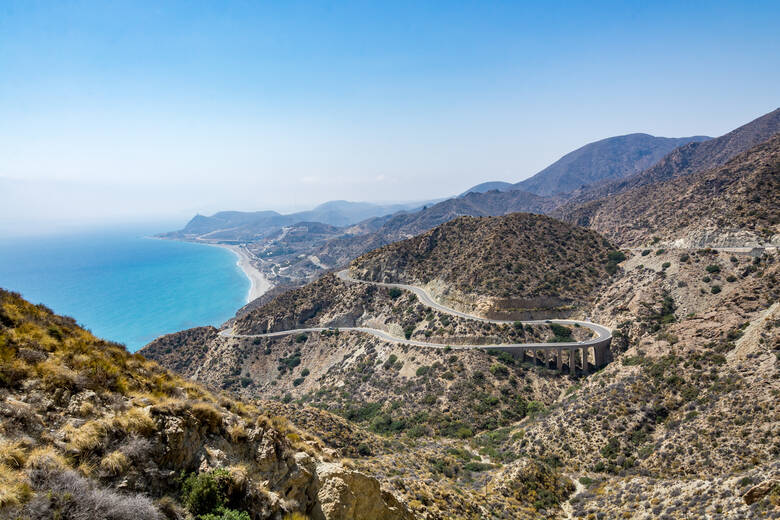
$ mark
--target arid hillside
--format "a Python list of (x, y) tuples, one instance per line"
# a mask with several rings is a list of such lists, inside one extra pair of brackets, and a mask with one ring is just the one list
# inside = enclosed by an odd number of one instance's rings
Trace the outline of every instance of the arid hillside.
[(565, 216), (579, 205), (590, 201), (599, 200), (637, 187), (664, 181), (721, 166), (736, 156), (764, 142), (780, 131), (780, 107), (722, 136), (702, 142), (692, 142), (677, 148), (647, 169), (626, 178), (604, 183), (598, 183), (573, 192), (569, 195), (565, 204), (555, 210), (552, 215), (558, 217)]
[(412, 518), (391, 494), (381, 491), (379, 482), (333, 461), (333, 454), (317, 437), (293, 427), (282, 417), (269, 417), (256, 406), (213, 392), (173, 374), (139, 355), (130, 355), (123, 347), (97, 339), (70, 319), (57, 316), (43, 306), (33, 306), (15, 294), (0, 290), (0, 518), (67, 519), (103, 518), (116, 520), (177, 519), (239, 520), (306, 517), (314, 519)]
[(661, 182), (641, 186), (579, 208), (568, 216), (571, 220), (588, 227), (623, 245), (640, 245), (655, 237), (689, 247), (728, 246), (749, 246), (775, 242), (779, 240), (780, 210), (780, 133), (767, 141), (733, 158), (724, 166)]
[(616, 271), (616, 264), (609, 257), (614, 248), (604, 239), (595, 233), (544, 216), (525, 213), (515, 213), (506, 216), (485, 218), (463, 217), (453, 220), (419, 236), (375, 250), (360, 257), (350, 264), (350, 270), (358, 278), (376, 281), (409, 283), (429, 287), (444, 300), (467, 302), (493, 298), (493, 308), (527, 309), (552, 308), (583, 302)]
[(647, 134), (636, 133), (604, 139), (588, 144), (567, 154), (557, 161), (533, 176), (514, 185), (516, 189), (521, 189), (542, 196), (559, 195), (601, 182), (611, 181), (624, 178), (647, 169), (676, 148), (692, 143), (698, 143), (710, 139), (704, 136), (696, 136), (680, 138), (669, 138), (652, 136)]

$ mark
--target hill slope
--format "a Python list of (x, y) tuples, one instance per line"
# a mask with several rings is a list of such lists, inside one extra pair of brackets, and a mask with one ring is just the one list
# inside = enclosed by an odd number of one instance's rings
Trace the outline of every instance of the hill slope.
[(515, 308), (557, 307), (574, 301), (583, 302), (607, 276), (608, 253), (613, 249), (608, 242), (596, 234), (541, 215), (515, 213), (504, 216), (480, 218), (460, 216), (423, 234), (370, 252), (352, 262), (350, 268), (358, 278), (380, 281), (389, 281), (445, 287), (438, 292), (462, 299), (491, 297), (506, 299)]
[(569, 214), (568, 218), (581, 225), (585, 225), (623, 244), (636, 245), (646, 241), (652, 236), (667, 240), (677, 240), (677, 245), (689, 247), (730, 246), (749, 246), (780, 241), (780, 134), (735, 157), (724, 166), (661, 182), (639, 186), (591, 204), (586, 204)]
[(0, 290), (0, 518), (36, 518), (138, 520), (193, 517), (221, 520), (271, 519), (296, 511), (317, 519), (354, 519), (370, 517), (409, 518), (404, 507), (389, 493), (381, 492), (377, 481), (327, 460), (321, 440), (291, 426), (281, 417), (270, 419), (256, 407), (214, 393), (174, 375), (139, 355), (130, 355), (122, 347), (98, 339), (76, 325), (73, 319), (57, 316), (43, 306), (34, 306), (15, 294)]
[(470, 193), (462, 197), (449, 199), (415, 212), (404, 212), (363, 222), (347, 230), (346, 236), (331, 239), (314, 253), (333, 265), (344, 265), (359, 255), (376, 248), (414, 236), (460, 216), (496, 216), (519, 211), (540, 213), (552, 207), (547, 199), (519, 190), (501, 192), (493, 190), (485, 193)]
[(776, 109), (722, 136), (703, 142), (693, 142), (676, 149), (650, 168), (624, 179), (595, 185), (572, 193), (567, 203), (556, 210), (552, 214), (570, 221), (568, 216), (581, 204), (600, 199), (640, 186), (687, 175), (722, 165), (735, 156), (765, 141), (780, 131), (780, 109)]
[(674, 149), (685, 144), (702, 142), (711, 138), (704, 136), (697, 136), (678, 138), (657, 137), (646, 134), (637, 133), (608, 138), (588, 144), (567, 154), (557, 161), (528, 179), (515, 184), (516, 188), (544, 196), (566, 193), (602, 181), (620, 179), (647, 169)]

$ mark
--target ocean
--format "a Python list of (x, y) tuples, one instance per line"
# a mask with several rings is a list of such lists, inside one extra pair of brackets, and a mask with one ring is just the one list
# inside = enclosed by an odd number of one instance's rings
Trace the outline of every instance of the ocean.
[(70, 316), (97, 336), (124, 344), (131, 351), (135, 351), (160, 335), (198, 326), (220, 324), (233, 316), (236, 310), (245, 304), (250, 282), (237, 265), (237, 257), (230, 251), (222, 248), (188, 243), (145, 238), (164, 229), (141, 228), (104, 230), (57, 236), (42, 236), (19, 238), (0, 238), (0, 287), (17, 292), (32, 303), (42, 303), (57, 313)]

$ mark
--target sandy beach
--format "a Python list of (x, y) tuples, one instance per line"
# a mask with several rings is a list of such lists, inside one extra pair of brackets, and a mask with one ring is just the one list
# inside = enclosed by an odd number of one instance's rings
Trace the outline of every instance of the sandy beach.
[(262, 295), (270, 289), (272, 285), (264, 274), (251, 263), (250, 254), (240, 246), (221, 244), (209, 244), (228, 249), (234, 253), (238, 258), (237, 264), (241, 269), (250, 281), (250, 288), (247, 295), (247, 304)]

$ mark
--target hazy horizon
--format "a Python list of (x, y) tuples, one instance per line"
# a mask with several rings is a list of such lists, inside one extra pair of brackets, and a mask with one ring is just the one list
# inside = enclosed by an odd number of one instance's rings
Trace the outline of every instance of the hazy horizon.
[(754, 3), (749, 10), (739, 3), (597, 3), (577, 5), (457, 3), (396, 3), (389, 5), (288, 3), (259, 6), (235, 2), (195, 6), (185, 2), (108, 5), (100, 2), (39, 3), (11, 1), (0, 9), (0, 233), (38, 231), (60, 227), (133, 222), (185, 222), (196, 213), (210, 214), (220, 210), (303, 210), (333, 199), (374, 202), (420, 201), (454, 195), (485, 181), (519, 182), (584, 144), (612, 136), (638, 132), (667, 137), (722, 134), (776, 108), (780, 70), (771, 66), (780, 52), (776, 23), (780, 9), (774, 2)]

